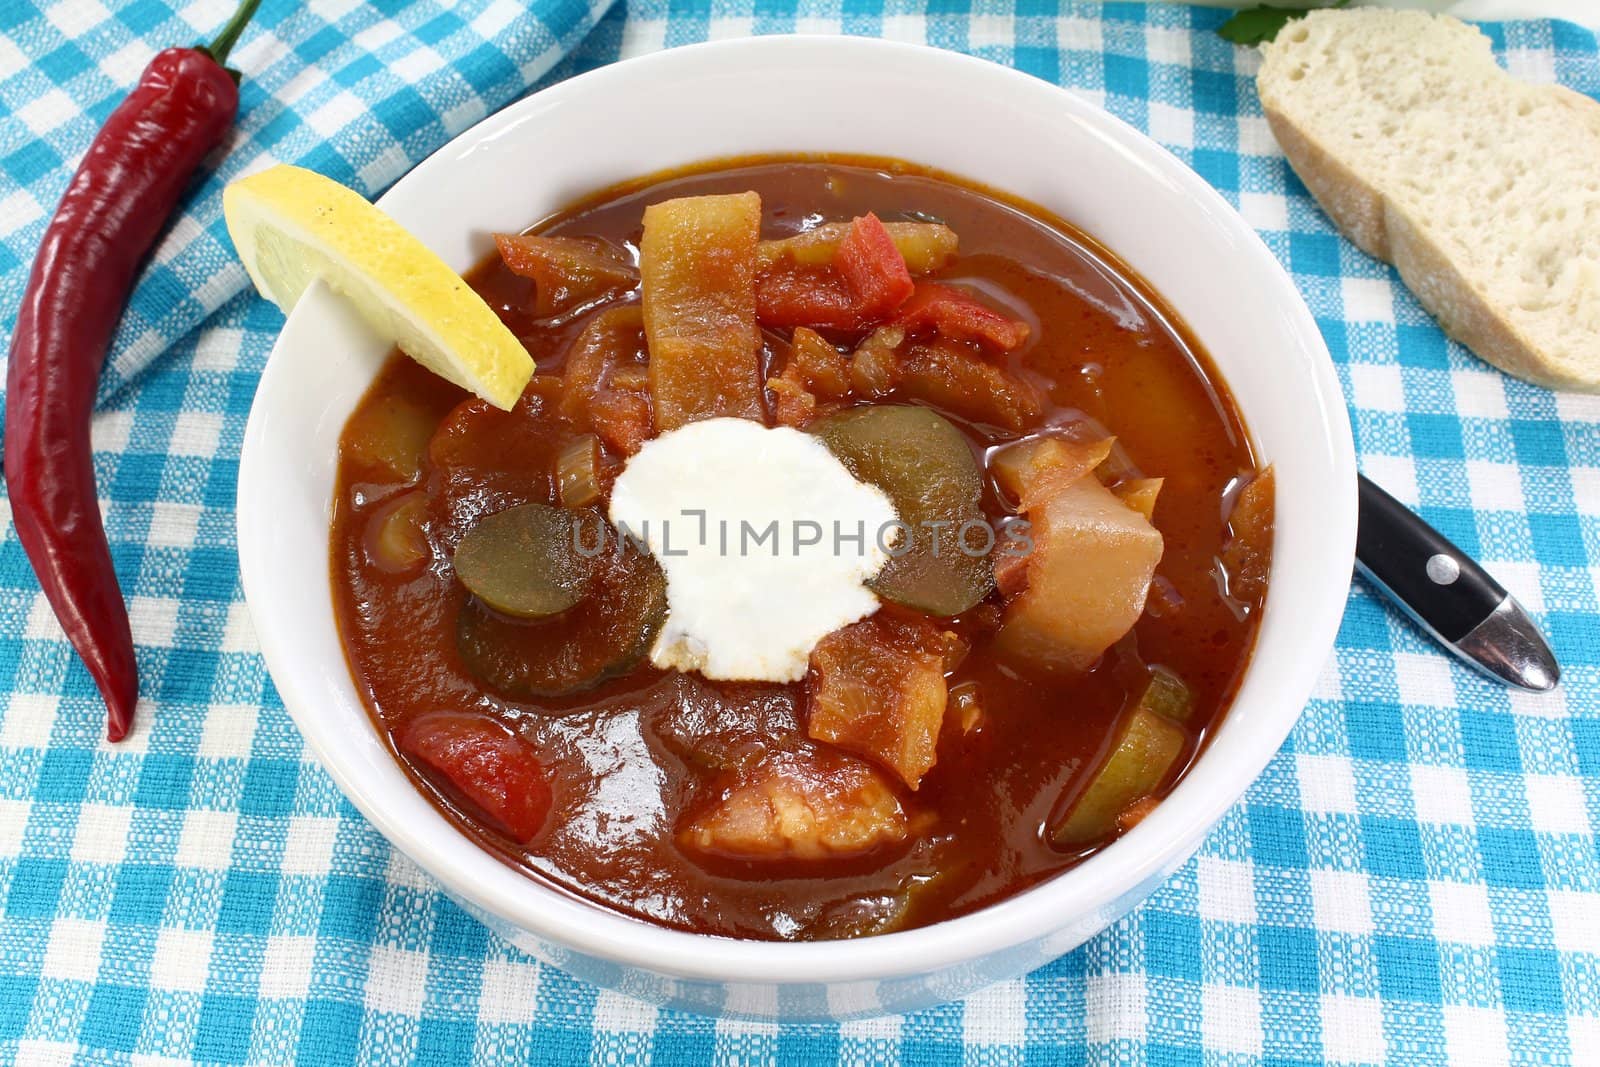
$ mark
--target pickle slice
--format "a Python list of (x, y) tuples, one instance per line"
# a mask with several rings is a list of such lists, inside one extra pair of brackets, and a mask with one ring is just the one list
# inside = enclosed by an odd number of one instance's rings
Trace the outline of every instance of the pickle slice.
[(1084, 790), (1076, 798), (1061, 821), (1051, 829), (1051, 838), (1057, 846), (1078, 847), (1109, 837), (1116, 831), (1118, 815), (1137, 801), (1154, 793), (1166, 778), (1183, 751), (1186, 739), (1184, 731), (1167, 717), (1140, 704), (1126, 719), (1113, 750)]
[(1134, 705), (1138, 708), (1147, 709), (1180, 724), (1188, 721), (1193, 710), (1194, 696), (1186, 682), (1177, 674), (1164, 666), (1152, 664), (1148, 667), (1149, 679)]
[(992, 545), (981, 507), (982, 480), (966, 438), (946, 419), (928, 408), (911, 406), (870, 406), (851, 409), (822, 419), (810, 427), (856, 478), (875, 484), (887, 494), (909, 532), (909, 547), (903, 541), (869, 586), (884, 599), (940, 617), (956, 616), (984, 599), (994, 587), (988, 550)]
[(593, 561), (581, 557), (575, 542), (580, 522), (603, 523), (597, 512), (581, 513), (531, 502), (483, 517), (463, 536), (454, 554), (454, 569), (462, 584), (487, 606), (503, 614), (526, 619), (546, 618), (570, 609), (582, 599), (595, 573)]
[[(587, 690), (636, 667), (644, 658), (667, 616), (666, 578), (654, 559), (628, 543), (618, 548), (616, 535), (607, 525), (603, 551), (593, 561), (595, 574), (586, 596), (560, 616), (538, 620), (517, 619), (498, 613), (473, 598), (463, 605), (457, 621), (457, 648), (467, 669), (490, 688), (507, 697), (520, 700), (562, 696)], [(591, 525), (584, 528), (585, 546), (597, 541)]]

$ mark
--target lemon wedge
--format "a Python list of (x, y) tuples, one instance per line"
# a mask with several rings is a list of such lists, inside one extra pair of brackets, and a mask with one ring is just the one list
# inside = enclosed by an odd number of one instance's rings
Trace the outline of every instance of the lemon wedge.
[(223, 193), (224, 216), (230, 235), (256, 289), (287, 314), (313, 280), (320, 279), (353, 304), (371, 327), (431, 371), (503, 409), (511, 409), (533, 374), (534, 362), (519, 341), (463, 279), (405, 228), (357, 193), (315, 172), (289, 165), (278, 165), (228, 184)]

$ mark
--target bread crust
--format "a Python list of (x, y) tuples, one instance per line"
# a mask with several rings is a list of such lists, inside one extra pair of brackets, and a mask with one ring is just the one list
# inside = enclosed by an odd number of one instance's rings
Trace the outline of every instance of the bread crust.
[(1362, 179), (1336, 156), (1308, 137), (1279, 110), (1263, 99), (1264, 110), (1269, 126), (1296, 174), (1344, 235), (1369, 255), (1386, 260), (1390, 258), (1383, 199), (1376, 189)]
[(1385, 215), (1391, 255), (1383, 257), (1392, 263), (1424, 308), (1434, 315), (1447, 334), (1488, 362), (1514, 376), (1548, 388), (1600, 392), (1600, 379), (1573, 372), (1550, 359), (1530, 340), (1497, 313), (1493, 305), (1437, 245), (1425, 237), (1425, 229), (1392, 205), (1386, 205)]
[[(1536, 345), (1497, 314), (1491, 301), (1471, 283), (1438, 246), (1426, 238), (1424, 229), (1329, 151), (1305, 134), (1277, 108), (1263, 100), (1267, 121), (1293, 170), (1342, 233), (1366, 253), (1394, 265), (1404, 282), (1449, 336), (1471, 349), (1479, 357), (1510, 374), (1548, 388), (1600, 393), (1600, 376), (1565, 367), (1547, 358)], [(1589, 108), (1593, 121), (1600, 121), (1600, 104), (1572, 93)]]
[[(1404, 281), (1447, 334), (1496, 367), (1525, 380), (1554, 389), (1600, 393), (1600, 357), (1587, 367), (1546, 351), (1501, 313), (1491, 295), (1474, 283), (1429, 234), (1425, 220), (1412, 218), (1382, 191), (1288, 116), (1271, 82), (1258, 76), (1258, 89), (1267, 121), (1292, 168), (1341, 232), (1366, 253), (1393, 264)], [(1572, 122), (1600, 130), (1600, 103), (1560, 86), (1540, 88), (1572, 113)]]

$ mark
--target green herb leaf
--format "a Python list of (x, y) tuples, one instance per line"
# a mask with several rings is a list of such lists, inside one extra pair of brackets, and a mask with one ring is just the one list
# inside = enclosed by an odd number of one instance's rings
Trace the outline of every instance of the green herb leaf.
[[(1264, 4), (1256, 7), (1239, 11), (1218, 28), (1217, 33), (1224, 39), (1239, 45), (1252, 46), (1273, 40), (1285, 25), (1304, 16), (1313, 8), (1287, 8)], [(1339, 8), (1347, 6), (1351, 0), (1338, 0), (1326, 7)]]

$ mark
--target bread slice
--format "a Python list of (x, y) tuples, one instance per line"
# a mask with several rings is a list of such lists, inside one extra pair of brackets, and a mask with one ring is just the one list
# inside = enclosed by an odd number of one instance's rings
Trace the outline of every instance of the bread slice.
[(1297, 174), (1344, 233), (1362, 249), (1395, 265), (1402, 278), (1450, 335), (1508, 373), (1548, 387), (1600, 392), (1600, 104), (1562, 87), (1525, 85), (1495, 63), (1487, 37), (1448, 15), (1369, 9), (1316, 11), (1284, 28), (1265, 49), (1256, 84), (1269, 124)]

